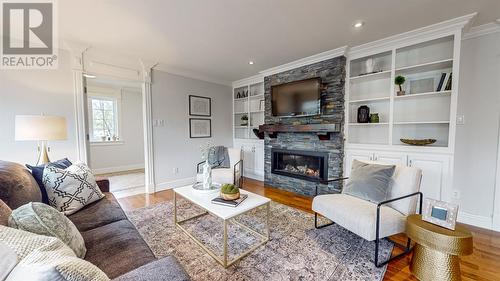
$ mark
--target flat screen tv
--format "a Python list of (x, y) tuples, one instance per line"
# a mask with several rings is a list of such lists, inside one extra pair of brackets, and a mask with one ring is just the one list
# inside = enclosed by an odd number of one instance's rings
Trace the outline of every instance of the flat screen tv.
[(277, 85), (271, 87), (272, 112), (273, 116), (282, 117), (292, 117), (320, 115), (321, 85), (320, 78), (313, 78), (304, 80)]

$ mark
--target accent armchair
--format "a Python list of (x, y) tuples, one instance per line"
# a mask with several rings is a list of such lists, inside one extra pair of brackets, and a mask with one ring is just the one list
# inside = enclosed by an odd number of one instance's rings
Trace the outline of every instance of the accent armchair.
[[(375, 256), (374, 263), (378, 268), (397, 258), (411, 251), (410, 245), (412, 241), (408, 238), (406, 245), (401, 245), (390, 240), (388, 237), (405, 231), (405, 222), (408, 215), (416, 213), (417, 209), (417, 201), (419, 198), (419, 214), (422, 210), (422, 204), (423, 194), (419, 191), (422, 175), (422, 171), (418, 168), (402, 166), (396, 166), (389, 188), (388, 195), (388, 200), (376, 204), (356, 197), (341, 193), (337, 194), (330, 194), (318, 195), (313, 198), (312, 209), (315, 213), (315, 228), (320, 228), (331, 225), (335, 223), (363, 238), (368, 241), (375, 241)], [(397, 246), (403, 248), (404, 252), (379, 263), (379, 243), (382, 238), (386, 238)], [(332, 221), (331, 223), (318, 226), (318, 213)], [(378, 163), (365, 161), (366, 163), (383, 164), (388, 163)], [(343, 180), (348, 178), (338, 179)]]
[[(212, 181), (218, 183), (222, 184), (227, 183), (232, 183), (239, 187), (243, 186), (242, 185), (242, 180), (243, 162), (241, 156), (241, 150), (238, 148), (228, 148), (228, 153), (230, 160), (230, 168), (220, 168), (212, 169)], [(203, 182), (202, 165), (204, 161), (197, 164), (197, 174), (196, 178), (197, 182)]]

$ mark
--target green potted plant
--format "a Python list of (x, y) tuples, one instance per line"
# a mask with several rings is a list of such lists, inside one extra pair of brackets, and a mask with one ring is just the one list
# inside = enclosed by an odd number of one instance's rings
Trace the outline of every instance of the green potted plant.
[(223, 185), (222, 185), (220, 193), (221, 198), (225, 200), (235, 200), (239, 198), (240, 196), (239, 188), (237, 187), (233, 184), (225, 184)]
[(247, 126), (248, 124), (248, 117), (247, 115), (243, 115), (241, 118), (241, 126)]
[(400, 75), (395, 77), (395, 84), (399, 86), (399, 91), (397, 93), (398, 97), (399, 96), (405, 95), (405, 91), (403, 91), (402, 86), (405, 82), (405, 77), (404, 77)]

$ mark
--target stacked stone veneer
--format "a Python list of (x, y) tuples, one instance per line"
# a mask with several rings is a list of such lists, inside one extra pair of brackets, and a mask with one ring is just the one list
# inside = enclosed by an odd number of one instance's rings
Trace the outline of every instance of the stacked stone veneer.
[[(319, 140), (316, 133), (278, 133), (278, 138), (270, 138), (266, 132), (265, 139), (265, 184), (278, 188), (313, 197), (315, 190), (315, 183), (304, 180), (271, 173), (271, 148), (294, 150), (304, 150), (329, 152), (329, 167), (328, 174), (330, 178), (342, 178), (344, 149), (344, 104), (346, 67), (346, 58), (342, 56), (265, 77), (264, 81), (265, 93), (265, 124), (302, 124), (341, 123), (341, 132), (332, 134), (330, 140)], [(271, 91), (271, 86), (316, 77), (320, 77), (322, 83), (326, 86), (321, 95), (321, 115), (312, 117), (300, 117), (282, 118), (272, 116)], [(340, 191), (342, 183), (332, 183), (328, 185), (320, 185), (321, 192), (330, 192)]]

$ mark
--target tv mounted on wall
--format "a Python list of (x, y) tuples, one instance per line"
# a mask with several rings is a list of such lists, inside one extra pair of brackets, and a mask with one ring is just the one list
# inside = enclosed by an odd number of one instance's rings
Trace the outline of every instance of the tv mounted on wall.
[(321, 88), (322, 86), (320, 78), (312, 78), (304, 80), (277, 85), (271, 87), (272, 112), (273, 116), (282, 117), (290, 117), (311, 116), (320, 114), (321, 100)]

